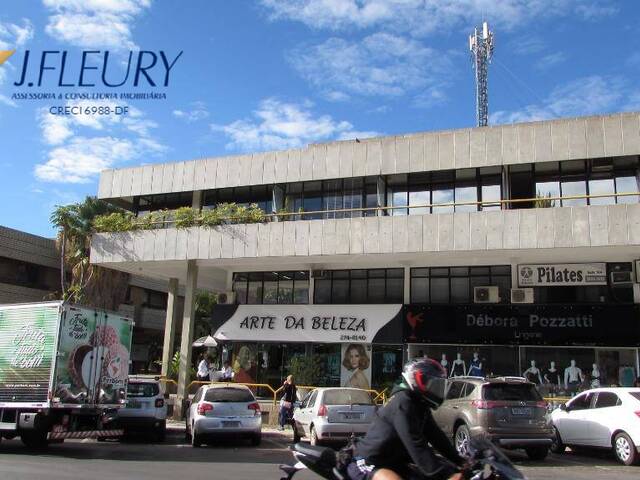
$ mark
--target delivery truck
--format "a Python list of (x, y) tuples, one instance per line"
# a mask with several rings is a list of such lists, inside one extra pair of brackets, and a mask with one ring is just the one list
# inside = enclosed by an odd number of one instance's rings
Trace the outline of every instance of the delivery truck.
[(49, 302), (0, 305), (0, 437), (11, 438), (19, 436), (27, 447), (42, 447), (53, 441), (59, 442), (69, 438), (94, 438), (120, 436), (122, 432), (107, 427), (119, 408), (125, 405), (130, 358), (133, 323), (132, 319), (115, 313), (58, 302)]

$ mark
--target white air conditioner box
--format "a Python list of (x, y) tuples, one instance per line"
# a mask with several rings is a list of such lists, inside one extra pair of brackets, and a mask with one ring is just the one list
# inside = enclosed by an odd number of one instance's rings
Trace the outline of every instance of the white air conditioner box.
[(630, 286), (633, 282), (633, 273), (629, 271), (615, 271), (610, 273), (610, 284), (613, 286)]
[(474, 303), (497, 303), (500, 301), (499, 290), (497, 286), (479, 286), (474, 288)]
[(236, 303), (235, 302), (235, 292), (231, 291), (227, 291), (229, 292), (223, 292), (218, 294), (217, 296), (217, 300), (218, 304), (227, 305)]
[(533, 288), (514, 288), (510, 290), (511, 296), (511, 304), (526, 303), (530, 304), (534, 302), (534, 292)]

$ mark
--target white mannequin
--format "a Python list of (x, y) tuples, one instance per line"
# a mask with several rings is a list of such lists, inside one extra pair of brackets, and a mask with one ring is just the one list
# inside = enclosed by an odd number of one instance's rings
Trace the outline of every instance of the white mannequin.
[(474, 352), (472, 361), (470, 363), (469, 369), (467, 373), (467, 375), (472, 376), (482, 376), (482, 363), (479, 358), (479, 354), (478, 352)]
[[(556, 365), (555, 361), (551, 361), (550, 363), (550, 367), (547, 372), (544, 376), (545, 382), (554, 386), (556, 386), (556, 383), (549, 378), (548, 374), (554, 374), (558, 371), (556, 369)], [(560, 377), (561, 376), (557, 375), (557, 386), (560, 387), (561, 385), (560, 381)]]
[(441, 356), (441, 360), (440, 362), (441, 366), (445, 369), (446, 372), (448, 372), (448, 367), (449, 363), (447, 359), (446, 354), (443, 353)]
[(466, 370), (466, 363), (462, 358), (461, 353), (456, 353), (456, 359), (452, 363), (452, 369), (451, 367), (450, 377), (458, 376), (462, 376)]
[(569, 389), (570, 382), (573, 386), (576, 386), (584, 380), (584, 376), (580, 368), (576, 366), (576, 361), (572, 359), (569, 367), (565, 368), (564, 377), (564, 383), (565, 389)]
[(539, 369), (536, 365), (536, 361), (535, 360), (531, 360), (529, 368), (523, 372), (523, 377), (527, 378), (529, 380), (532, 375), (536, 381), (534, 383), (542, 384), (542, 379), (541, 374)]
[(596, 363), (592, 364), (591, 381), (591, 388), (596, 388), (600, 387), (600, 371)]

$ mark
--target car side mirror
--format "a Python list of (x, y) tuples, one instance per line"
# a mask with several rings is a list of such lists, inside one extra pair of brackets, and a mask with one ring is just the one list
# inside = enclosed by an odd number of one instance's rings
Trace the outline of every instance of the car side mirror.
[(293, 403), (293, 408), (300, 408), (302, 404), (302, 402), (298, 401), (297, 401)]
[(570, 410), (570, 408), (566, 405), (568, 404), (564, 403), (562, 404), (561, 404), (559, 408), (564, 411), (569, 412)]
[(190, 402), (192, 401), (188, 399), (184, 401), (184, 404), (186, 409), (190, 408), (192, 402)]

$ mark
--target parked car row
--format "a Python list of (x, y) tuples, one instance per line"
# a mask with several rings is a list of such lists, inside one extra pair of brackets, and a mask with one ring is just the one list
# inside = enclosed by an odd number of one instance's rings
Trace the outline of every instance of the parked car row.
[[(546, 404), (533, 383), (519, 377), (482, 378), (478, 377), (457, 377), (449, 382), (444, 403), (434, 413), (435, 420), (452, 441), (460, 455), (469, 455), (469, 441), (472, 436), (483, 436), (504, 449), (523, 449), (532, 460), (544, 460), (549, 450), (560, 455), (569, 447), (590, 447), (612, 450), (621, 464), (630, 465), (640, 463), (640, 388), (602, 388), (586, 391), (549, 413)], [(304, 438), (314, 445), (346, 442), (351, 436), (364, 437), (378, 409), (368, 392), (355, 388), (330, 387), (311, 389), (295, 407), (292, 422), (294, 443)], [(246, 386), (234, 384), (211, 384), (200, 387), (188, 406), (185, 419), (186, 435), (193, 446), (197, 447), (211, 439), (239, 435), (250, 439), (253, 445), (259, 445), (262, 437), (262, 416), (260, 406), (251, 390)], [(129, 380), (127, 406), (118, 411), (116, 419), (127, 434), (139, 431), (153, 433), (156, 440), (163, 441), (165, 436), (167, 408), (161, 385), (157, 379), (135, 378)]]

